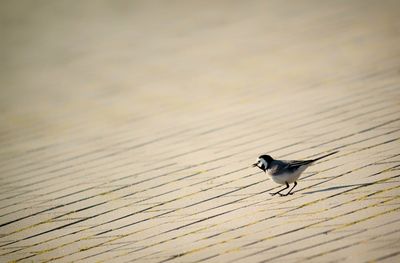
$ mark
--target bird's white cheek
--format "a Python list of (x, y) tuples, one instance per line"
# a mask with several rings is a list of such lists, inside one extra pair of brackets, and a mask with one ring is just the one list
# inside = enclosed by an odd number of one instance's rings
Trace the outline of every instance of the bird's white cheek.
[(268, 167), (268, 164), (265, 160), (261, 159), (260, 162), (261, 162), (260, 165), (261, 167), (261, 163), (265, 166), (263, 167)]

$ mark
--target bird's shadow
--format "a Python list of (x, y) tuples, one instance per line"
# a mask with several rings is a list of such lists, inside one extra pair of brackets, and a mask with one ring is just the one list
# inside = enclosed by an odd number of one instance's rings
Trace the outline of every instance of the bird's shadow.
[(305, 194), (312, 194), (321, 192), (330, 191), (331, 191), (344, 188), (355, 187), (364, 185), (368, 185), (368, 183), (366, 184), (357, 184), (347, 185), (331, 187), (323, 189), (312, 191), (302, 193)]

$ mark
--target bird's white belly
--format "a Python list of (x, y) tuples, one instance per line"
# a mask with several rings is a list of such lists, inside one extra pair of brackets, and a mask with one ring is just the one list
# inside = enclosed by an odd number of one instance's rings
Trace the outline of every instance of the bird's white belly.
[(298, 179), (303, 171), (304, 171), (306, 167), (301, 167), (300, 169), (293, 173), (285, 173), (273, 176), (272, 174), (271, 176), (272, 180), (276, 183), (280, 184), (284, 184), (283, 185), (287, 183), (289, 184), (293, 183), (298, 180)]

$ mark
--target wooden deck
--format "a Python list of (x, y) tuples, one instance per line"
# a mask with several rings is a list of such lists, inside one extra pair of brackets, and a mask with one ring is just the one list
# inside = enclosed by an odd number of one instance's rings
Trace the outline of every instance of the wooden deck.
[[(232, 1), (1, 1), (0, 6), (1, 59), (0, 74), (0, 262), (303, 262), (400, 262), (400, 1)], [(317, 163), (304, 173), (293, 197), (272, 197), (268, 193), (279, 188), (261, 171), (250, 166), (261, 153), (284, 159), (302, 159), (315, 157), (334, 150), (340, 152)]]

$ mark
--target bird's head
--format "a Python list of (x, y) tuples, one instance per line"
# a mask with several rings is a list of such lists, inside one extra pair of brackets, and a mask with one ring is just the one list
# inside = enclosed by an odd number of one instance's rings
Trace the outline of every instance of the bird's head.
[(273, 160), (273, 158), (271, 156), (267, 155), (262, 155), (257, 158), (257, 162), (253, 164), (253, 167), (257, 167), (264, 171), (264, 172), (269, 168), (271, 163)]

